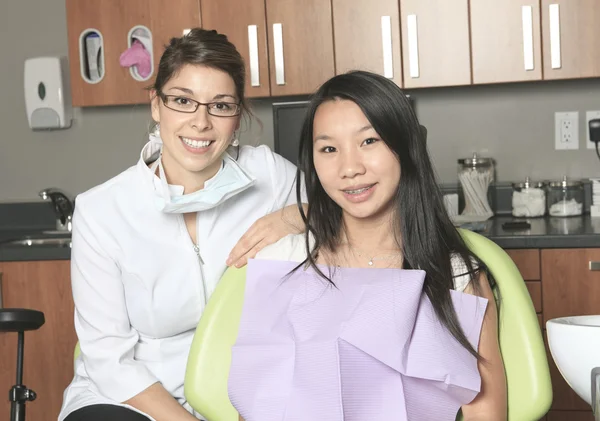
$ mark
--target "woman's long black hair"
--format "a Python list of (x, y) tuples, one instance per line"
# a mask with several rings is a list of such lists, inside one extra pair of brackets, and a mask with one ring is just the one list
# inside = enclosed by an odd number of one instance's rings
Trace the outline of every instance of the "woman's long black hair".
[[(439, 319), (457, 340), (475, 356), (480, 357), (468, 341), (461, 329), (452, 303), (450, 290), (454, 288), (454, 283), (451, 259), (452, 254), (460, 256), (466, 265), (466, 274), (470, 274), (474, 290), (479, 291), (477, 280), (481, 270), (487, 272), (484, 264), (469, 250), (447, 214), (426, 145), (424, 132), (418, 121), (408, 98), (396, 84), (383, 76), (363, 71), (355, 71), (336, 76), (324, 83), (311, 98), (301, 133), (297, 178), (304, 176), (309, 206), (306, 214), (300, 205), (300, 211), (306, 225), (306, 237), (307, 259), (302, 263), (310, 266), (324, 278), (331, 282), (330, 278), (321, 272), (315, 263), (320, 249), (335, 251), (340, 243), (343, 228), (341, 208), (327, 195), (316, 173), (313, 158), (313, 127), (315, 115), (319, 106), (326, 101), (349, 100), (358, 105), (377, 133), (399, 160), (401, 171), (400, 181), (395, 197), (394, 232), (397, 236), (395, 240), (403, 253), (403, 269), (420, 269), (425, 271), (424, 291), (431, 302)], [(297, 183), (297, 200), (301, 204), (301, 183)], [(316, 239), (312, 251), (309, 246), (310, 234)], [(488, 278), (493, 287), (493, 281), (488, 272)]]

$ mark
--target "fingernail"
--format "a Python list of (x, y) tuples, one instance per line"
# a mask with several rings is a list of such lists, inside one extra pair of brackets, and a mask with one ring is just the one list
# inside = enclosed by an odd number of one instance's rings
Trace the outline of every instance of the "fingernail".
[(240, 263), (236, 263), (235, 266), (236, 268), (240, 268), (241, 264)]
[(229, 266), (231, 265), (231, 258), (228, 258), (226, 261), (226, 265)]

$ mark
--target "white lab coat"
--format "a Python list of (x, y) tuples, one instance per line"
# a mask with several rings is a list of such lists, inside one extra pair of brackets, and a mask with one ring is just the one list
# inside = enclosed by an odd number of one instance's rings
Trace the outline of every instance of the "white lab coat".
[[(155, 199), (159, 194), (160, 182), (144, 162), (160, 150), (160, 145), (149, 143), (142, 152), (139, 162), (116, 177), (78, 196), (73, 222), (71, 270), (75, 312), (75, 325), (82, 353), (75, 363), (75, 377), (65, 392), (59, 421), (76, 409), (93, 404), (120, 404), (158, 382), (188, 410), (192, 411), (184, 396), (183, 382), (188, 352), (205, 303), (226, 269), (226, 258), (237, 241), (256, 220), (276, 210), (295, 202), (295, 166), (266, 147), (241, 146), (238, 163), (257, 180), (252, 187), (230, 198), (216, 208), (198, 213), (197, 224), (198, 256), (181, 214), (167, 214), (156, 210)], [(172, 190), (181, 193), (182, 186), (169, 186)]]

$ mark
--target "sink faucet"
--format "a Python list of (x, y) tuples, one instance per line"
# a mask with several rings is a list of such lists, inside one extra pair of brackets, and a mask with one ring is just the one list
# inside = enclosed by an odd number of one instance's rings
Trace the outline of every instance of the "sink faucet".
[(75, 204), (75, 199), (71, 199), (67, 193), (57, 188), (48, 188), (39, 192), (39, 196), (44, 200), (51, 200), (57, 218), (56, 223), (56, 229), (59, 231), (71, 232), (72, 228), (72, 220)]

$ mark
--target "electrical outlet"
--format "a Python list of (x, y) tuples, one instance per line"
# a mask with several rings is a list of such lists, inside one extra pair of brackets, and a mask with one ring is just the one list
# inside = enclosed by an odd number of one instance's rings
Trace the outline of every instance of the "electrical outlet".
[(579, 149), (579, 112), (555, 112), (555, 150), (575, 150)]
[(594, 143), (590, 141), (589, 126), (589, 122), (590, 120), (600, 118), (600, 111), (586, 111), (586, 124), (585, 122), (586, 139), (587, 149), (595, 149), (595, 143)]

